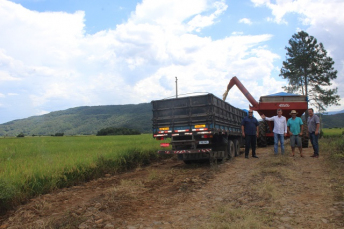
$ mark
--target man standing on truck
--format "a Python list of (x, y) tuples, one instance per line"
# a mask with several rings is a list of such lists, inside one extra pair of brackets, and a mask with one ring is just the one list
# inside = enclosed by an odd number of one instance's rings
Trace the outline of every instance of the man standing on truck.
[(282, 115), (282, 109), (278, 108), (280, 109), (277, 109), (277, 116), (270, 117), (266, 117), (263, 113), (261, 116), (264, 120), (273, 121), (274, 121), (274, 126), (273, 130), (274, 136), (274, 152), (276, 156), (278, 153), (278, 141), (280, 141), (282, 155), (283, 155), (285, 150), (284, 145), (284, 137), (286, 136), (287, 132), (287, 122), (285, 117), (283, 116)]
[(253, 117), (253, 110), (249, 110), (248, 115), (249, 116), (244, 117), (242, 121), (241, 127), (242, 131), (242, 135), (245, 139), (245, 158), (248, 159), (250, 147), (252, 147), (252, 157), (254, 158), (258, 158), (256, 155), (256, 141), (259, 134), (258, 128), (259, 124), (256, 118)]
[(307, 121), (308, 127), (308, 132), (309, 138), (313, 147), (314, 153), (311, 157), (318, 158), (319, 156), (319, 151), (318, 140), (320, 125), (320, 120), (318, 116), (316, 115), (314, 115), (314, 111), (313, 108), (309, 108), (308, 111), (309, 116)]
[(298, 113), (294, 110), (292, 110), (290, 114), (291, 116), (291, 118), (289, 118), (287, 123), (288, 131), (290, 135), (290, 143), (292, 150), (292, 156), (296, 155), (295, 154), (295, 147), (297, 146), (299, 148), (300, 156), (303, 157), (302, 150), (302, 142), (301, 137), (303, 134), (303, 123), (301, 118), (296, 116), (297, 114)]

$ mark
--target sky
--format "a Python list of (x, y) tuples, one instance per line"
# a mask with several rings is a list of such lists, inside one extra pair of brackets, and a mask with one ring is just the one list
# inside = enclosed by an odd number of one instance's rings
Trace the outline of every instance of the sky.
[[(341, 98), (340, 106), (330, 106), (327, 111), (344, 110), (344, 55), (343, 48), (344, 26), (344, 1), (338, 0), (151, 0), (0, 0), (0, 124), (15, 120), (80, 106), (91, 106), (147, 103), (151, 101), (176, 96), (176, 76), (179, 96), (196, 92), (204, 92), (211, 93), (221, 98), (231, 78), (236, 75), (257, 101), (259, 97), (283, 91), (282, 87), (288, 83), (279, 76), (282, 63), (286, 57), (286, 47), (291, 36), (302, 29), (322, 43), (330, 56), (335, 62), (334, 68), (339, 72), (331, 87), (337, 87)], [(233, 87), (225, 100), (238, 108), (248, 109), (249, 102), (237, 88)]]

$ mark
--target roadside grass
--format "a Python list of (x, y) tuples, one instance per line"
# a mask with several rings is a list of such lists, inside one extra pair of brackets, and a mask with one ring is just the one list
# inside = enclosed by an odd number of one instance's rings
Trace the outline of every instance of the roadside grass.
[(328, 138), (320, 139), (319, 143), (320, 147), (320, 151), (327, 158), (326, 163), (328, 164), (330, 175), (330, 180), (332, 189), (335, 193), (336, 201), (344, 201), (344, 179), (343, 175), (344, 167), (344, 137), (343, 137)]
[(149, 133), (144, 135), (124, 136), (80, 136), (58, 137), (38, 137), (16, 138), (4, 138), (0, 139), (0, 214), (13, 207), (28, 200), (34, 196), (47, 193), (59, 188), (67, 187), (93, 179), (108, 174), (113, 174), (147, 164), (159, 158), (156, 152), (160, 146)]

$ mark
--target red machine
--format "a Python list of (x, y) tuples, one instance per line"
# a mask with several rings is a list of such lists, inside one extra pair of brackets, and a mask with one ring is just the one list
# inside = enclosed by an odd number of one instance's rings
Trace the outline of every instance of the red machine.
[[(277, 109), (281, 108), (283, 112), (283, 116), (285, 116), (288, 120), (291, 116), (289, 115), (292, 110), (296, 110), (298, 114), (297, 116), (301, 117), (303, 113), (307, 110), (308, 104), (306, 96), (286, 93), (283, 92), (271, 95), (263, 96), (260, 97), (259, 104), (252, 96), (239, 80), (235, 75), (230, 81), (227, 87), (227, 89), (223, 96), (223, 100), (225, 100), (230, 90), (235, 84), (252, 105), (248, 108), (258, 112), (260, 116), (263, 114), (267, 117), (271, 117), (277, 115)], [(272, 130), (274, 125), (272, 121), (260, 121), (259, 130), (259, 137), (257, 140), (258, 146), (264, 147), (269, 144), (273, 144), (273, 134)], [(302, 143), (303, 147), (308, 147), (308, 135), (303, 135)], [(307, 123), (303, 120), (304, 126), (303, 124), (304, 131), (302, 132), (306, 133), (307, 127)]]

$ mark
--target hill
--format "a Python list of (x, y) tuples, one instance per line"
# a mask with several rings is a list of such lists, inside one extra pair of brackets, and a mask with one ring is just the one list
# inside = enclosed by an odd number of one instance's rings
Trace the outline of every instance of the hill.
[(152, 122), (151, 124), (152, 112), (152, 107), (150, 103), (143, 103), (135, 105), (131, 104), (127, 105), (88, 106), (72, 108), (66, 110), (53, 112), (44, 115), (31, 117), (24, 119), (16, 120), (9, 122), (0, 125), (0, 136), (15, 136), (20, 133), (24, 133), (26, 135), (49, 135), (57, 133), (64, 133), (65, 135), (96, 134), (100, 129), (110, 127), (124, 127), (137, 130), (143, 133), (147, 133), (151, 132)]
[(322, 115), (323, 128), (336, 128), (336, 127), (340, 128), (344, 127), (344, 113), (337, 113), (339, 114), (327, 115)]
[(340, 110), (342, 111), (335, 111), (325, 112), (327, 116), (328, 115), (332, 115), (337, 114), (344, 113), (344, 110)]

